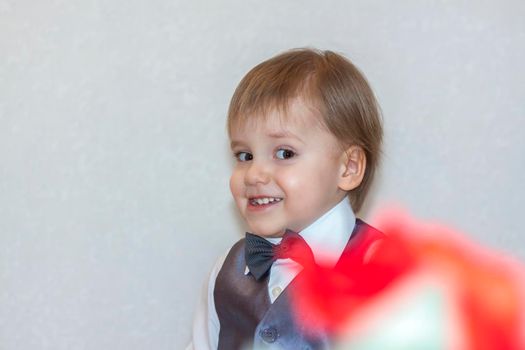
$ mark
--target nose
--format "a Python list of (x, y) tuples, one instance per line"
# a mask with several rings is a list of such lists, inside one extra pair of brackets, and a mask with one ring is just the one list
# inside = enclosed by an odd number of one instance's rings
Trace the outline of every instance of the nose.
[(271, 176), (271, 172), (268, 165), (261, 161), (252, 161), (250, 165), (245, 174), (245, 178), (244, 179), (245, 185), (267, 184), (270, 180)]

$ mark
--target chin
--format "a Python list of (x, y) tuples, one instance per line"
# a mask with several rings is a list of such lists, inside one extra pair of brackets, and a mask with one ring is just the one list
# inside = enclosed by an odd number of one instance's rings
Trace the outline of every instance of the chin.
[(285, 231), (286, 230), (282, 229), (272, 230), (272, 229), (260, 227), (256, 227), (250, 226), (251, 232), (260, 236), (265, 237), (282, 237)]

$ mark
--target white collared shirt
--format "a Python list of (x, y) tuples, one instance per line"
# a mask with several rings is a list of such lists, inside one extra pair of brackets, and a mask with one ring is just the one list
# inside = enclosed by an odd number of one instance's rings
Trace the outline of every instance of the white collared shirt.
[[(355, 215), (347, 198), (345, 198), (313, 223), (299, 233), (305, 240), (311, 248), (317, 264), (332, 267), (336, 264), (344, 250), (355, 225)], [(210, 274), (209, 280), (195, 314), (193, 329), (192, 343), (185, 349), (206, 350), (217, 349), (220, 326), (214, 303), (214, 291), (215, 281), (226, 257), (227, 253), (218, 259)], [(268, 283), (268, 293), (272, 304), (282, 292), (302, 269), (298, 263), (290, 259), (279, 259), (274, 262), (271, 268)], [(265, 238), (273, 244), (280, 243), (282, 238)], [(250, 272), (246, 266), (246, 273)]]

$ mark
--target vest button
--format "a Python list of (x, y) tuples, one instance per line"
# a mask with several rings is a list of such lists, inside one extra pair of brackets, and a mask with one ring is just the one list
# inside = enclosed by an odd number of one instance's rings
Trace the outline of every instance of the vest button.
[(269, 328), (268, 328), (261, 330), (260, 335), (264, 341), (268, 343), (272, 343), (275, 342), (279, 335), (276, 329), (272, 327), (271, 327)]

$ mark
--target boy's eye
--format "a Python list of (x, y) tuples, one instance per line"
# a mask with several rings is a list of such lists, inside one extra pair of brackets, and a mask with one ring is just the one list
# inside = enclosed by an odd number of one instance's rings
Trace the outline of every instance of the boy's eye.
[(242, 162), (244, 162), (249, 161), (253, 159), (253, 155), (251, 153), (245, 152), (237, 152), (235, 155), (236, 159), (237, 159)]
[(280, 159), (287, 159), (291, 158), (295, 156), (295, 152), (292, 151), (287, 149), (279, 149), (276, 153), (276, 157)]

